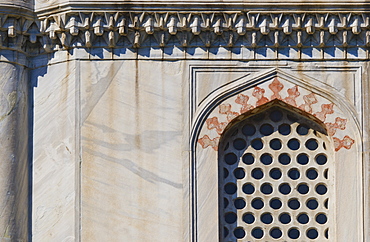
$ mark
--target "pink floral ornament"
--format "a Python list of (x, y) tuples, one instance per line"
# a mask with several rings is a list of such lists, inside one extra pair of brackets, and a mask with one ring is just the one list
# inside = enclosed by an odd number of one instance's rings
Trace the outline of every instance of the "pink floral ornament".
[[(265, 89), (258, 86), (254, 87), (251, 95), (257, 99), (255, 106), (249, 104), (250, 96), (241, 93), (234, 97), (234, 102), (239, 105), (241, 105), (240, 112), (236, 112), (232, 111), (233, 108), (232, 103), (224, 103), (219, 105), (218, 109), (218, 113), (225, 116), (226, 122), (220, 122), (217, 116), (206, 119), (206, 125), (208, 130), (212, 130), (215, 129), (218, 135), (217, 137), (211, 138), (206, 134), (198, 140), (199, 144), (204, 148), (211, 147), (215, 150), (217, 150), (220, 137), (226, 127), (229, 123), (240, 115), (253, 109), (257, 112), (258, 107), (270, 101), (265, 95)], [(312, 114), (323, 122), (327, 119), (327, 115), (334, 114), (334, 104), (332, 103), (320, 105), (321, 110), (317, 110), (317, 106), (313, 105), (319, 102), (314, 93), (310, 93), (303, 96), (303, 104), (297, 103), (297, 99), (301, 94), (297, 85), (287, 89), (276, 77), (268, 86), (273, 93), (271, 96), (271, 100), (278, 99), (305, 112)], [(333, 123), (325, 123), (329, 136), (333, 136), (336, 134), (337, 130), (345, 130), (346, 128), (347, 119), (336, 117), (335, 122)], [(333, 137), (335, 149), (336, 152), (342, 148), (350, 149), (354, 142), (354, 140), (347, 135), (342, 140), (338, 138)], [(288, 94), (284, 97), (281, 96), (284, 90)]]
[(269, 87), (273, 93), (272, 97), (271, 95), (271, 100), (277, 99), (281, 100), (282, 99), (279, 93), (280, 93), (281, 90), (283, 90), (284, 86), (278, 79), (277, 76), (270, 85), (269, 83)]

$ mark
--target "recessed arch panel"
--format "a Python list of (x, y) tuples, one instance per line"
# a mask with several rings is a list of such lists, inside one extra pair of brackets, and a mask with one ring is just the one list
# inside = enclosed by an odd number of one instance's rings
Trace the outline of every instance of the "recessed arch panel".
[[(223, 233), (220, 229), (220, 207), (223, 203), (220, 198), (219, 193), (220, 176), (218, 163), (219, 159), (219, 147), (221, 135), (236, 123), (263, 110), (270, 105), (285, 108), (315, 123), (329, 141), (333, 151), (331, 158), (335, 165), (332, 169), (333, 181), (332, 185), (337, 193), (334, 203), (335, 217), (338, 223), (330, 230), (335, 241), (361, 241), (362, 235), (361, 227), (363, 223), (362, 206), (362, 159), (361, 152), (362, 142), (358, 124), (348, 103), (343, 99), (339, 100), (340, 94), (334, 91), (327, 93), (315, 87), (310, 87), (308, 81), (301, 81), (282, 75), (265, 76), (260, 80), (255, 79), (248, 85), (231, 86), (223, 89), (204, 105), (205, 109), (197, 112), (201, 116), (195, 117), (192, 140), (193, 155), (191, 159), (192, 163), (191, 183), (192, 191), (192, 219), (193, 223), (192, 232), (194, 241), (218, 241)], [(345, 221), (355, 224), (356, 229), (351, 231), (346, 230)], [(345, 186), (352, 183), (351, 187)]]

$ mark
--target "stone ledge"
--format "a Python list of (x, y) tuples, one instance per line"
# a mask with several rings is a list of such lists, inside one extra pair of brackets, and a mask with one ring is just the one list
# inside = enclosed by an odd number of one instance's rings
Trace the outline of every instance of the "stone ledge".
[[(245, 59), (244, 54), (250, 59), (266, 58), (271, 59), (304, 59), (308, 58), (321, 59), (341, 59), (354, 58), (367, 59), (370, 45), (370, 13), (345, 13), (299, 12), (295, 13), (237, 12), (215, 12), (89, 12), (71, 12), (43, 17), (36, 19), (3, 14), (0, 23), (0, 49), (13, 49), (34, 56), (44, 53), (50, 53), (63, 49), (67, 50), (76, 48), (133, 49), (139, 53), (144, 53), (143, 49), (154, 49), (161, 50), (170, 48), (183, 48), (188, 55), (192, 58), (192, 49), (200, 48), (208, 50), (211, 55), (223, 49), (228, 50), (236, 59)], [(204, 54), (199, 58), (206, 58)]]

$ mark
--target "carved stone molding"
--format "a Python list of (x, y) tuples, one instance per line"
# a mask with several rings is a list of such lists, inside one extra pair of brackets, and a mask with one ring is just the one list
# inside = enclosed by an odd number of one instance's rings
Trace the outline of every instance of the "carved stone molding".
[[(89, 12), (68, 12), (35, 19), (3, 14), (0, 18), (0, 48), (11, 49), (24, 52), (31, 55), (53, 52), (61, 49), (84, 48), (105, 48), (109, 49), (126, 48), (136, 49), (143, 48), (154, 48), (177, 47), (186, 49), (190, 47), (213, 48), (225, 48), (232, 52), (236, 49), (245, 48), (252, 52), (250, 59), (256, 58), (254, 53), (261, 49), (268, 49), (284, 55), (294, 50), (296, 54), (288, 59), (301, 59), (301, 52), (314, 50), (322, 53), (315, 58), (322, 59), (326, 54), (333, 57), (342, 59), (353, 58), (367, 59), (370, 42), (370, 13), (314, 13), (310, 12), (302, 13), (288, 13), (242, 12), (195, 12), (191, 13), (175, 12)], [(352, 56), (347, 57), (348, 51)], [(275, 58), (282, 58), (275, 54)]]

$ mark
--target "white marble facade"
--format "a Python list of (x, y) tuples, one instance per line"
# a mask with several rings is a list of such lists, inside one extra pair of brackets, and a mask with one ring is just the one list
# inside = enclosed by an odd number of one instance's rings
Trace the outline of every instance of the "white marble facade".
[[(334, 3), (311, 0), (301, 4), (290, 1), (271, 3), (265, 0), (258, 4), (241, 1), (183, 1), (179, 2), (123, 1), (10, 1), (0, 0), (0, 152), (1, 156), (0, 171), (0, 217), (1, 241), (69, 241), (178, 241), (203, 242), (220, 241), (219, 188), (218, 142), (223, 133), (248, 111), (261, 106), (255, 90), (262, 90), (268, 102), (277, 99), (290, 105), (299, 113), (306, 112), (316, 117), (326, 128), (334, 147), (332, 151), (335, 162), (332, 187), (336, 195), (332, 202), (335, 218), (332, 241), (370, 241), (369, 220), (369, 144), (368, 140), (370, 15), (368, 3), (341, 1)], [(250, 107), (242, 111), (247, 106), (236, 99), (248, 96)], [(293, 105), (289, 95), (294, 88), (299, 92)], [(285, 87), (277, 91), (270, 86), (275, 80)], [(308, 105), (304, 97), (315, 95), (316, 102)]]

